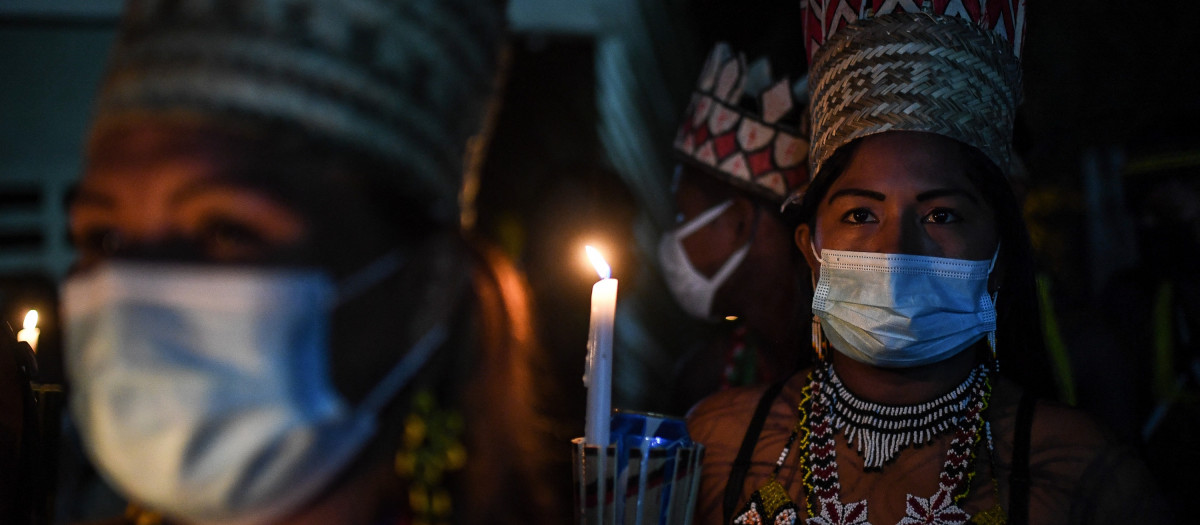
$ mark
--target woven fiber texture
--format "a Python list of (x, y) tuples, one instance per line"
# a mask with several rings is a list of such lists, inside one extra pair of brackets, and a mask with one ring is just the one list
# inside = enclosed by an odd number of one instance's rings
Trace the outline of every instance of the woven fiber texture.
[(859, 138), (888, 131), (917, 131), (934, 133), (961, 141), (982, 151), (1006, 174), (1010, 173), (1011, 145), (1014, 118), (1020, 91), (1020, 63), (1000, 39), (962, 18), (920, 13), (896, 13), (861, 20), (838, 31), (818, 52), (811, 70), (812, 80), (811, 114), (813, 135), (809, 171), (816, 176), (824, 163), (839, 148)]
[(493, 0), (132, 0), (127, 4), (96, 107), (94, 134), (124, 119), (154, 115), (195, 115), (253, 125), (264, 123), (302, 130), (310, 139), (365, 155), (395, 169), (395, 185), (415, 195), (454, 204), (461, 181), (463, 152), (467, 139), (478, 130), (483, 109), (491, 92), (504, 20), (501, 3)]

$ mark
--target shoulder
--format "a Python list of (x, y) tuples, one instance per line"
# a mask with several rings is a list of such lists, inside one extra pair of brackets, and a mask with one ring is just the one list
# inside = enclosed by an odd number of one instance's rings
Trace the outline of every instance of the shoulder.
[[(1027, 440), (1029, 447), (1028, 463), (1031, 517), (1051, 518), (1053, 522), (1087, 523), (1118, 523), (1123, 515), (1141, 523), (1168, 523), (1160, 493), (1141, 460), (1134, 452), (1083, 411), (1055, 401), (1037, 400)], [(1011, 473), (1014, 446), (1025, 437), (1018, 433), (1016, 422), (1021, 389), (1014, 384), (1002, 380), (996, 385), (994, 421), (1000, 468)]]
[(1031, 437), (1031, 451), (1057, 451), (1062, 454), (1071, 451), (1085, 459), (1089, 458), (1104, 449), (1116, 445), (1114, 438), (1106, 431), (1090, 416), (1082, 411), (1056, 401), (1048, 400), (1037, 400), (1035, 407)]
[[(688, 431), (692, 439), (705, 447), (700, 491), (696, 510), (699, 523), (719, 523), (723, 514), (723, 504), (734, 465), (757, 407), (769, 387), (764, 385), (724, 390), (704, 398), (691, 409), (687, 416)], [(746, 475), (742, 482), (741, 501), (770, 474), (775, 461), (787, 438), (789, 430), (796, 420), (795, 406), (799, 402), (807, 373), (799, 373), (789, 379), (775, 398), (754, 447)]]
[(697, 441), (704, 443), (724, 434), (731, 428), (744, 429), (749, 424), (756, 406), (768, 387), (767, 385), (732, 388), (718, 392), (704, 398), (690, 409), (686, 417), (689, 434)]
[[(688, 430), (693, 439), (710, 448), (724, 446), (739, 446), (758, 406), (769, 386), (758, 386), (732, 388), (715, 393), (701, 400), (689, 410), (687, 417)], [(807, 373), (802, 371), (789, 377), (773, 400), (764, 427), (764, 433), (771, 433), (777, 425), (789, 426), (794, 419), (796, 406), (800, 400), (806, 381)]]
[(1040, 488), (1046, 499), (1060, 499), (1069, 503), (1068, 513), (1070, 522), (1096, 524), (1134, 522), (1148, 524), (1173, 523), (1170, 512), (1163, 495), (1145, 464), (1133, 448), (1116, 438), (1083, 411), (1055, 402), (1038, 403), (1031, 439), (1030, 469), (1034, 489)]
[(1030, 469), (1033, 476), (1037, 479), (1040, 467), (1054, 466), (1050, 471), (1057, 477), (1080, 473), (1092, 461), (1106, 450), (1115, 446), (1114, 438), (1088, 415), (1081, 411), (1056, 401), (1039, 399), (1034, 402), (1031, 425), (1025, 435), (1018, 427), (1019, 407), (1023, 392), (1016, 384), (1002, 378), (995, 385), (992, 403), (993, 423), (1001, 458), (1010, 458), (1015, 445), (1022, 440), (1028, 443)]

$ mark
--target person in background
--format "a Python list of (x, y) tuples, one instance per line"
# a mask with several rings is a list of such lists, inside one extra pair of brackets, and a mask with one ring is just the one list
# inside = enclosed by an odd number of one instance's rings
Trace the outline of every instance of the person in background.
[(250, 0), (241, 2), (132, 0), (127, 4), (89, 131), (84, 173), (70, 206), (70, 229), (79, 258), (62, 290), (71, 409), (86, 451), (105, 479), (133, 503), (119, 523), (415, 524), (561, 522), (560, 503), (547, 483), (545, 426), (538, 414), (529, 359), (535, 344), (523, 278), (498, 251), (465, 239), (460, 232), (458, 199), (468, 139), (480, 131), (504, 39), (503, 4), (487, 0)]
[(677, 406), (687, 407), (720, 388), (780, 381), (811, 360), (807, 345), (811, 295), (805, 262), (792, 241), (792, 235), (779, 210), (786, 196), (806, 182), (807, 141), (799, 123), (804, 120), (806, 79), (774, 78), (765, 58), (750, 64), (726, 43), (718, 43), (709, 54), (673, 145), (679, 160), (673, 182), (678, 224), (663, 235), (659, 247), (659, 260), (667, 286), (683, 310), (694, 318), (711, 322), (736, 321), (729, 338), (710, 342), (685, 355), (679, 363), (674, 391)]
[(1020, 96), (1020, 54), (1024, 32), (1024, 2), (856, 2), (831, 0), (808, 2), (802, 21), (810, 54), (811, 182), (785, 211), (796, 222), (795, 241), (812, 269), (815, 366), (792, 377), (781, 389), (731, 389), (702, 400), (689, 414), (688, 432), (707, 448), (698, 511), (701, 523), (847, 524), (852, 523), (1163, 523), (1171, 519), (1143, 464), (1083, 413), (1033, 395), (1049, 387), (1028, 236), (1009, 180), (1014, 115)]
[(1196, 486), (1193, 472), (1200, 467), (1200, 455), (1195, 446), (1200, 436), (1200, 300), (1200, 268), (1195, 263), (1200, 255), (1200, 173), (1188, 153), (1167, 152), (1130, 161), (1125, 178), (1126, 204), (1135, 222), (1139, 259), (1137, 264), (1113, 274), (1096, 303), (1096, 324), (1105, 337), (1099, 349), (1114, 355), (1109, 362), (1096, 363), (1082, 358), (1081, 375), (1105, 393), (1101, 399), (1116, 408), (1107, 419), (1114, 429), (1140, 444), (1149, 465), (1178, 514), (1186, 512)]

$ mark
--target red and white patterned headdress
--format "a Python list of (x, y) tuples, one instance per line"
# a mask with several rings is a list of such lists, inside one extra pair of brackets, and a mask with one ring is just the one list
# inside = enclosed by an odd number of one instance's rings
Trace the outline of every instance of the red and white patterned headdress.
[(805, 39), (810, 61), (812, 143), (810, 153), (810, 172), (817, 176), (823, 164), (839, 148), (859, 138), (887, 131), (900, 130), (936, 133), (969, 144), (984, 153), (1006, 174), (1010, 172), (1012, 131), (1021, 88), (1020, 56), (1025, 36), (1025, 0), (802, 0)]
[[(674, 147), (684, 160), (697, 165), (741, 188), (780, 203), (793, 190), (808, 182), (805, 160), (808, 154), (808, 140), (801, 130), (807, 76), (794, 83), (787, 78), (773, 79), (767, 61), (760, 60), (748, 65), (744, 55), (734, 53), (726, 43), (718, 43), (708, 57), (674, 142)], [(743, 98), (753, 99), (743, 105)], [(747, 109), (747, 104), (759, 111)]]

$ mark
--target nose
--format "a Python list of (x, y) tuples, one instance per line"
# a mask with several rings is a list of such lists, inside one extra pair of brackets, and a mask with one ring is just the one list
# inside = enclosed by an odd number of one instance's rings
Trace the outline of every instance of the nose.
[(879, 253), (886, 253), (916, 255), (931, 255), (926, 252), (924, 233), (918, 220), (913, 220), (906, 217), (897, 220), (884, 221), (875, 237), (877, 242), (873, 250)]

